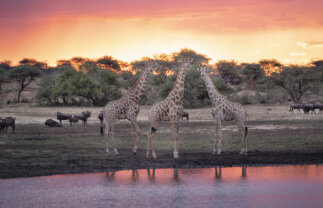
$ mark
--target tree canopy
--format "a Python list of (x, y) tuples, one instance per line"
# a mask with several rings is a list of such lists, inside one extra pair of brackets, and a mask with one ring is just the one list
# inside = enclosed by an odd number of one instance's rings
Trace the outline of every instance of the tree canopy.
[(41, 71), (40, 70), (38, 67), (29, 65), (20, 65), (22, 66), (18, 66), (13, 69), (11, 69), (9, 73), (9, 77), (17, 82), (18, 82), (19, 86), (18, 96), (17, 101), (19, 102), (20, 101), (20, 97), (22, 92), (36, 77), (40, 76)]
[(296, 65), (292, 65), (284, 67), (280, 73), (272, 73), (270, 77), (269, 78), (273, 83), (287, 91), (291, 97), (294, 102), (295, 103), (299, 103), (301, 99), (301, 98), (304, 94), (306, 92), (313, 87), (318, 80), (319, 82), (319, 76), (317, 76), (317, 72), (311, 67), (308, 67)]
[(224, 60), (220, 60), (215, 64), (216, 70), (220, 77), (226, 81), (227, 82), (234, 85), (240, 84), (242, 81), (242, 76), (240, 76), (241, 71), (241, 67), (233, 60), (229, 61)]
[(246, 76), (247, 82), (246, 89), (251, 90), (257, 90), (255, 82), (260, 80), (265, 77), (264, 71), (260, 66), (260, 64), (243, 64), (243, 68), (242, 73)]

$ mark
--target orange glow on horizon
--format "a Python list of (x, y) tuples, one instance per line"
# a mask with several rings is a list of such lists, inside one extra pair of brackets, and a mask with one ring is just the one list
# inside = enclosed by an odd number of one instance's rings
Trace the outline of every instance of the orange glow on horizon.
[(235, 60), (239, 62), (257, 62), (262, 59), (276, 59), (285, 64), (306, 64), (312, 61), (322, 59), (323, 49), (323, 15), (320, 8), (323, 8), (323, 2), (318, 0), (304, 1), (300, 0), (288, 1), (281, 0), (273, 1), (258, 1), (254, 0), (242, 1), (223, 1), (203, 0), (198, 2), (192, 1), (174, 1), (166, 0), (162, 3), (142, 0), (116, 2), (92, 1), (83, 1), (79, 4), (75, 5), (62, 0), (57, 0), (55, 4), (47, 1), (42, 2), (31, 0), (27, 3), (23, 1), (3, 2), (0, 7), (0, 26), (2, 30), (0, 34), (0, 54), (1, 60), (10, 60), (15, 64), (25, 57), (47, 62), (52, 67), (59, 59), (69, 59), (78, 56), (94, 59), (104, 56), (109, 55), (118, 60), (128, 62), (139, 60), (143, 57), (152, 57), (156, 54), (170, 54), (184, 48), (192, 49), (211, 58), (211, 64), (221, 60)]

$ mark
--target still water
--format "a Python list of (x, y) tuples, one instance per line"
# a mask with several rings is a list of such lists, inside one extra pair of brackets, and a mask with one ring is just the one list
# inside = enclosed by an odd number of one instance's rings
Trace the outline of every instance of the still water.
[(241, 167), (217, 168), (183, 169), (152, 169), (130, 170), (101, 173), (70, 175), (61, 175), (45, 177), (10, 179), (0, 180), (0, 207), (10, 208), (15, 207), (104, 207), (199, 207), (296, 207), (323, 207), (323, 165), (303, 165), (299, 166)]

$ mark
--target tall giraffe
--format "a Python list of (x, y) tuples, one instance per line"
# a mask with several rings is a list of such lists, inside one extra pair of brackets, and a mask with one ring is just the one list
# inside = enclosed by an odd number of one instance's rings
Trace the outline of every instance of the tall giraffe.
[(192, 58), (181, 59), (182, 64), (173, 87), (169, 94), (164, 100), (157, 103), (152, 106), (148, 113), (148, 117), (150, 125), (150, 128), (148, 136), (148, 145), (147, 152), (146, 156), (149, 157), (150, 151), (150, 147), (152, 150), (152, 154), (153, 158), (156, 158), (154, 138), (158, 127), (161, 121), (166, 120), (170, 120), (172, 124), (172, 128), (174, 143), (174, 158), (178, 158), (178, 140), (179, 122), (179, 118), (181, 117), (183, 110), (182, 102), (182, 98), (184, 93), (184, 83), (186, 72), (189, 68), (192, 61)]
[[(115, 153), (117, 156), (118, 152), (114, 142), (114, 132), (117, 119), (127, 119), (131, 122), (132, 132), (132, 151), (135, 155), (137, 150), (137, 145), (139, 138), (139, 128), (136, 121), (139, 110), (139, 106), (138, 104), (141, 96), (145, 91), (148, 79), (153, 69), (156, 65), (154, 62), (145, 62), (145, 69), (142, 73), (140, 77), (135, 84), (124, 96), (117, 100), (112, 101), (107, 103), (103, 111), (103, 114), (105, 126), (106, 152), (109, 154), (109, 139), (111, 136), (112, 145)], [(101, 133), (103, 133), (103, 127), (101, 124)]]
[(241, 104), (234, 102), (229, 101), (226, 97), (219, 92), (215, 86), (208, 73), (207, 72), (209, 69), (203, 66), (198, 68), (205, 83), (207, 88), (208, 94), (212, 104), (212, 115), (214, 119), (215, 123), (215, 128), (214, 143), (213, 154), (220, 154), (222, 145), (221, 142), (222, 137), (221, 126), (221, 121), (228, 121), (235, 120), (237, 124), (242, 135), (242, 148), (240, 154), (247, 155), (247, 148), (246, 137), (249, 129), (245, 126), (246, 116), (246, 112), (244, 108)]

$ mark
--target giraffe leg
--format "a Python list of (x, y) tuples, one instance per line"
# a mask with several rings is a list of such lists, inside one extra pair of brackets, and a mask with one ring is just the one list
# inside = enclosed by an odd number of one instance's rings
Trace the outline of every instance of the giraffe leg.
[(111, 140), (113, 148), (115, 155), (118, 155), (119, 154), (115, 145), (114, 136), (115, 125), (111, 125), (110, 128), (111, 126), (111, 133), (110, 131), (111, 135)]
[(148, 134), (148, 138), (147, 147), (146, 157), (149, 158), (150, 151), (151, 145), (151, 141), (152, 131), (150, 130)]
[(152, 156), (153, 158), (157, 158), (155, 150), (155, 145), (154, 140), (157, 129), (159, 125), (159, 121), (154, 119), (149, 119), (150, 127), (149, 133), (148, 136), (148, 140), (147, 153), (146, 155), (148, 159), (150, 152), (150, 147), (152, 151)]
[(215, 154), (219, 155), (221, 154), (222, 144), (221, 140), (222, 140), (221, 122), (221, 121), (222, 120), (218, 119), (215, 122), (215, 128), (214, 145), (213, 153), (215, 156)]
[(109, 144), (110, 130), (108, 122), (106, 122), (106, 127), (104, 132), (105, 136), (106, 144), (106, 151), (108, 155), (109, 153)]
[(157, 157), (155, 149), (155, 142), (154, 141), (155, 133), (154, 131), (151, 135), (151, 139), (150, 137), (151, 141), (152, 155), (152, 157), (156, 159)]
[(216, 122), (215, 121), (215, 123), (214, 127), (215, 127), (214, 131), (215, 129), (214, 134), (214, 144), (213, 151), (213, 155), (215, 155), (217, 151), (217, 144), (218, 140), (217, 142), (217, 136), (218, 126)]
[(136, 154), (138, 142), (139, 140), (139, 136), (140, 130), (138, 125), (136, 121), (137, 120), (132, 120), (131, 123), (133, 130), (133, 132), (134, 136), (132, 140), (133, 142), (132, 150), (134, 154)]
[(239, 129), (242, 135), (242, 146), (240, 154), (243, 155), (247, 155), (247, 148), (246, 139), (247, 133), (247, 129), (244, 124), (243, 122), (238, 122)]
[(176, 160), (179, 156), (178, 149), (178, 137), (179, 125), (178, 121), (177, 121), (174, 119), (173, 118), (172, 123), (173, 136), (174, 142), (174, 157)]
[(134, 149), (135, 143), (135, 135), (134, 130), (135, 132), (133, 124), (131, 122), (131, 132), (132, 146), (132, 151), (135, 155)]

